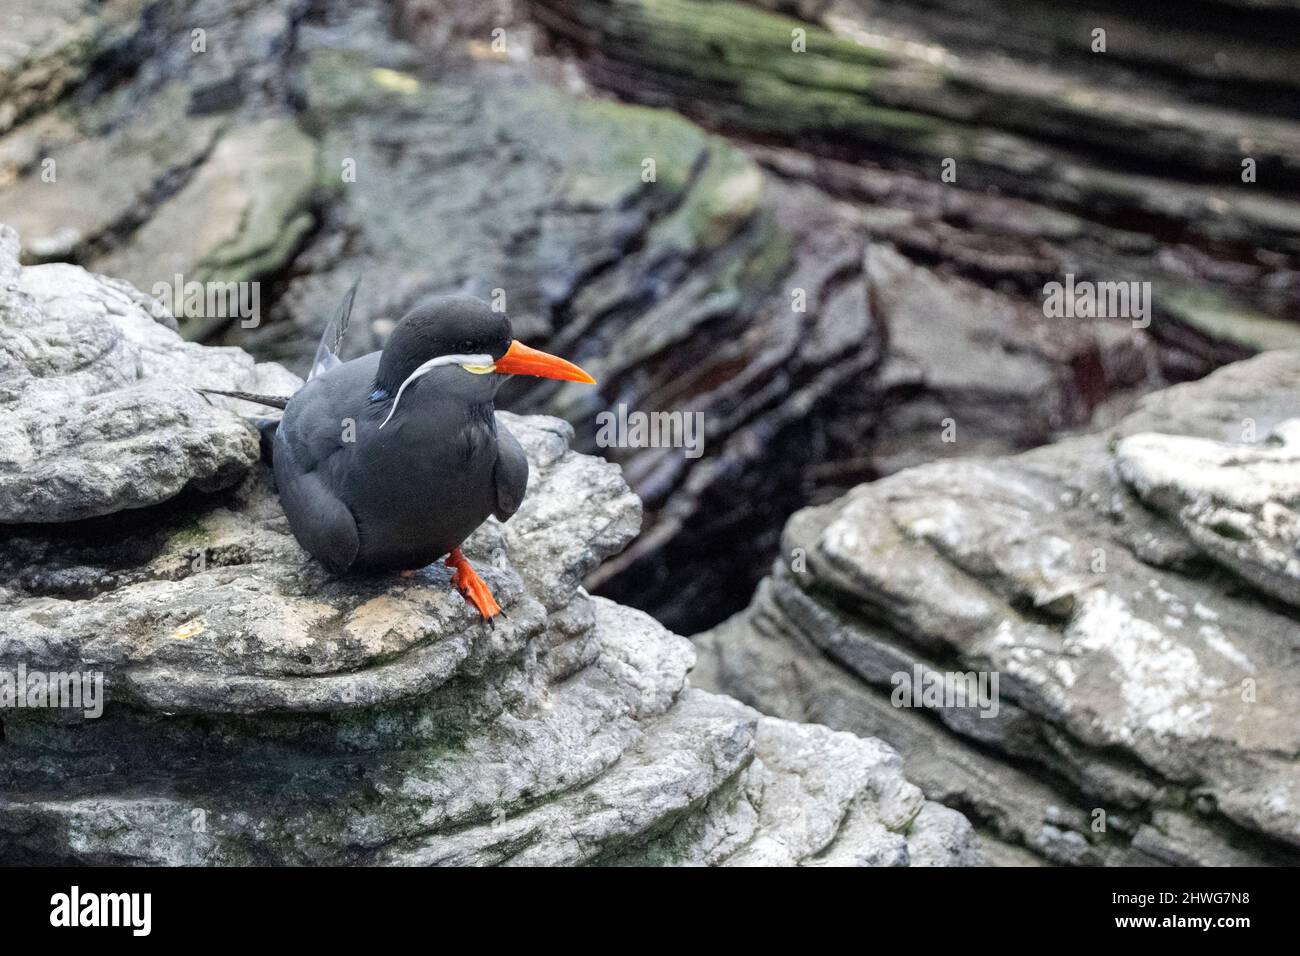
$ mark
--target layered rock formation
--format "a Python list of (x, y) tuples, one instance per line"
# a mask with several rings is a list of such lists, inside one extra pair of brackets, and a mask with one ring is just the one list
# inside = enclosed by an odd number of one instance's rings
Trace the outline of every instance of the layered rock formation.
[[(857, 489), (831, 504), (798, 512), (785, 529), (782, 553), (749, 609), (699, 639), (707, 683), (776, 715), (881, 737), (909, 753), (909, 769), (931, 797), (964, 811), (989, 835), (990, 855), (1001, 862), (1041, 859), (1062, 863), (1293, 864), (1300, 859), (1300, 623), (1300, 352), (1284, 350), (1229, 366), (1204, 380), (1153, 394), (1113, 428), (1010, 458), (975, 458), (920, 466)], [(912, 700), (905, 691), (970, 673), (999, 677), (995, 701), (959, 694)]]
[[(164, 310), (126, 284), (57, 264), (19, 268), (11, 231), (0, 242), (0, 320), (12, 382), (13, 432), (35, 451), (0, 463), (6, 493), (0, 575), (0, 857), (8, 863), (733, 864), (883, 865), (979, 863), (971, 827), (960, 814), (930, 802), (903, 775), (899, 754), (878, 741), (768, 718), (729, 698), (687, 688), (692, 646), (640, 612), (586, 594), (582, 578), (637, 533), (641, 507), (614, 465), (570, 451), (571, 428), (557, 419), (508, 417), (533, 466), (528, 497), (508, 524), (484, 524), (465, 547), (509, 615), (488, 627), (449, 585), (449, 571), (436, 564), (414, 576), (331, 579), (292, 538), (266, 466), (257, 460), (258, 430), (225, 405), (192, 401), (178, 381), (231, 375), (241, 384), (293, 388), (292, 375), (233, 350), (184, 344)], [(53, 683), (84, 690), (77, 708), (44, 706)]]
[(0, 224), (0, 304), (6, 333), (0, 343), (0, 523), (71, 521), (161, 503), (188, 488), (216, 490), (237, 481), (259, 456), (259, 442), (247, 427), (203, 398), (192, 386), (241, 389), (268, 394), (290, 394), (298, 380), (278, 365), (256, 364), (249, 355), (236, 348), (209, 348), (184, 342), (175, 334), (176, 322), (158, 301), (143, 295), (127, 282), (96, 277), (73, 265), (51, 264), (22, 269), (18, 266), (18, 235), (9, 227)]
[[(1065, 191), (1064, 162), (1001, 178), (1003, 188), (1041, 181), (1054, 195), (1028, 199), (980, 192), (1002, 152), (943, 183), (932, 163), (896, 162), (901, 153), (863, 146), (863, 130), (899, 130), (854, 123), (880, 106), (853, 98), (879, 53), (818, 27), (854, 19), (813, 3), (798, 23), (743, 4), (474, 3), (403, 0), (400, 4), (118, 0), (110, 5), (27, 4), (0, 60), (0, 81), (15, 109), (0, 121), (0, 207), (24, 236), (27, 261), (70, 260), (154, 290), (156, 283), (259, 281), (262, 310), (256, 329), (202, 311), (182, 317), (185, 337), (235, 344), (304, 372), (322, 324), (356, 277), (364, 279), (350, 349), (378, 348), (397, 317), (421, 294), (454, 289), (504, 298), (521, 338), (591, 365), (603, 385), (600, 393), (544, 386), (505, 395), (511, 409), (560, 415), (575, 426), (577, 447), (617, 460), (646, 506), (646, 534), (594, 573), (590, 585), (683, 631), (699, 630), (745, 604), (792, 510), (882, 474), (954, 451), (937, 437), (944, 418), (961, 409), (970, 446), (995, 454), (1037, 445), (1168, 380), (1193, 376), (1294, 332), (1285, 319), (1295, 254), (1286, 205), (1263, 178), (1251, 218), (1233, 200), (1213, 241), (1174, 241), (1148, 208), (1096, 219), (1078, 208), (1094, 193)], [(1125, 321), (1061, 325), (1042, 316), (1040, 286), (1065, 271), (1114, 277), (1160, 272), (1219, 304), (1176, 311), (1158, 295), (1159, 321), (1144, 331)], [(679, 448), (596, 448), (594, 414), (616, 408), (703, 416), (704, 456), (686, 459)], [(771, 82), (749, 82), (740, 118), (727, 111), (732, 69), (748, 72), (756, 56)], [(1016, 111), (1022, 92), (983, 84), (977, 97), (994, 120)], [(604, 100), (600, 87), (689, 113), (733, 138), (708, 133), (676, 113)], [(1191, 188), (1182, 224), (1219, 201), (1205, 189)], [(808, 57), (790, 61), (792, 28), (808, 32)], [(856, 152), (823, 148), (847, 128)], [(1286, 172), (1274, 148), (1260, 175)], [(911, 103), (908, 123), (922, 126), (925, 103)], [(885, 70), (894, 80), (917, 67), (909, 60)], [(664, 42), (645, 48), (646, 19)], [(628, 25), (621, 36), (601, 34), (601, 24)]]
[[(1110, 4), (941, 0), (919, 6), (902, 0), (538, 0), (538, 19), (581, 51), (586, 71), (597, 83), (635, 101), (672, 106), (713, 126), (799, 151), (774, 163), (789, 174), (816, 180), (834, 191), (871, 195), (880, 205), (873, 232), (909, 246), (911, 253), (1031, 289), (1062, 273), (1154, 282), (1168, 339), (1202, 351), (1210, 341), (1249, 348), (1295, 346), (1300, 225), (1296, 61), (1289, 38), (1300, 23), (1296, 8), (1215, 0), (1195, 27), (1162, 3), (1117, 13)], [(953, 204), (934, 209), (937, 195)]]
[[(1076, 862), (1292, 860), (1291, 739), (1267, 699), (1293, 689), (1282, 661), (1295, 605), (1289, 466), (1288, 398), (1258, 414), (1269, 379), (1219, 378), (1220, 398), (1191, 401), (1187, 416), (1162, 398), (1110, 434), (1129, 436), (1111, 458), (1097, 437), (1010, 461), (999, 457), (1126, 414), (1137, 395), (1263, 348), (1295, 346), (1299, 265), (1294, 3), (1203, 2), (1204, 30), (1163, 2), (1118, 14), (1110, 4), (865, 0), (539, 0), (530, 4), (263, 0), (16, 0), (0, 16), (0, 210), (24, 235), (24, 271), (0, 249), (6, 335), (0, 343), (0, 521), (23, 521), (0, 553), (1, 616), (44, 654), (113, 668), (126, 703), (83, 727), (14, 717), (4, 846), (34, 859), (641, 859), (964, 859), (962, 828), (908, 787), (875, 744), (772, 721), (681, 686), (688, 652), (649, 621), (578, 591), (576, 579), (692, 632), (745, 605), (794, 509), (933, 458), (991, 456), (879, 485), (890, 499), (925, 474), (893, 524), (953, 539), (879, 559), (835, 551), (835, 574), (816, 553), (821, 517), (792, 522), (812, 572), (776, 571), (747, 614), (704, 644), (726, 685), (774, 711), (889, 736), (931, 793), (978, 818), (1000, 859)], [(353, 279), (364, 278), (349, 354), (376, 348), (417, 296), (451, 289), (504, 298), (521, 337), (597, 370), (601, 393), (544, 386), (506, 395), (513, 408), (567, 417), (578, 448), (615, 459), (646, 506), (646, 531), (633, 544), (622, 489), (596, 508), (612, 527), (574, 553), (562, 534), (596, 533), (548, 513), (527, 536), (490, 528), (474, 544), (519, 621), (483, 636), (440, 577), (330, 591), (286, 534), (246, 422), (179, 386), (199, 383), (284, 392), (292, 376), (239, 351), (190, 348), (141, 313), (135, 287), (91, 278), (61, 259), (126, 278), (145, 291), (179, 280), (260, 283), (256, 328), (201, 310), (178, 317), (185, 338), (228, 342), (304, 372), (321, 326)], [(943, 726), (863, 688), (921, 657), (944, 670), (997, 652), (1008, 702), (999, 720), (949, 710)], [(1041, 289), (1064, 276), (1153, 280), (1152, 323), (1047, 319)], [(706, 453), (698, 461), (666, 448), (595, 448), (594, 413), (616, 407), (703, 415)], [(563, 451), (563, 426), (520, 423), (536, 463), (605, 488), (598, 464)], [(533, 769), (560, 741), (596, 753), (542, 780)], [(1227, 706), (1245, 661), (1259, 673), (1252, 710)], [(271, 793), (300, 815), (287, 830), (262, 813)], [(454, 758), (485, 775), (454, 794)], [(861, 516), (869, 524), (890, 510), (862, 490)], [(988, 627), (1009, 619), (1008, 649)]]
[[(529, 7), (560, 55), (569, 57), (593, 85), (626, 100), (678, 111), (736, 142), (781, 186), (801, 185), (853, 208), (873, 246), (863, 276), (882, 358), (856, 385), (874, 394), (855, 414), (839, 405), (813, 410), (820, 427), (808, 442), (779, 447), (763, 461), (778, 469), (792, 456), (804, 462), (799, 484), (807, 501), (828, 501), (857, 482), (938, 457), (1023, 450), (1090, 422), (1106, 423), (1129, 409), (1134, 395), (1263, 349), (1300, 346), (1300, 207), (1296, 202), (1300, 69), (1291, 43), (1300, 21), (1293, 4), (1261, 6), (1232, 0), (1202, 4), (1193, 24), (1178, 6), (1159, 3), (1121, 11), (1109, 3), (935, 0), (538, 0)], [(1139, 323), (1045, 320), (1043, 287), (1068, 275), (1083, 281), (1146, 283), (1150, 314)], [(944, 422), (955, 417), (966, 426), (961, 446), (941, 440)], [(692, 519), (737, 508), (714, 497)]]

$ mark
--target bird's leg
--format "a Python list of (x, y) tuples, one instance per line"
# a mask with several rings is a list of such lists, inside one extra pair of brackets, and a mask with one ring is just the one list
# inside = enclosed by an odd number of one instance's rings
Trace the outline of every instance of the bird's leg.
[(461, 551), (459, 546), (451, 551), (445, 561), (446, 566), (454, 570), (453, 583), (463, 597), (477, 608), (484, 619), (490, 620), (501, 613), (501, 609), (483, 580), (479, 577)]

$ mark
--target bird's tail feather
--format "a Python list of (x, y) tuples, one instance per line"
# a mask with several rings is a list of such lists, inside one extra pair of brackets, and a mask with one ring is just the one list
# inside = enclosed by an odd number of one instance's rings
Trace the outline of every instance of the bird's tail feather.
[(283, 409), (287, 407), (290, 397), (265, 395), (241, 391), (227, 391), (196, 387), (197, 391), (208, 394), (214, 394)]

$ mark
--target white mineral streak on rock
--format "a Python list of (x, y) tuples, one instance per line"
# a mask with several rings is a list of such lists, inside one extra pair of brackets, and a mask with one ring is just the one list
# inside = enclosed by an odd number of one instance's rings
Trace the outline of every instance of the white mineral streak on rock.
[(1283, 601), (1300, 606), (1300, 470), (1300, 418), (1280, 423), (1266, 441), (1250, 444), (1234, 444), (1186, 436), (1146, 433), (1129, 436), (1120, 442), (1115, 455), (1121, 476), (1146, 502), (1177, 521), (1207, 556), (1245, 577)]
[(1131, 743), (1133, 724), (1159, 735), (1204, 737), (1209, 733), (1210, 698), (1223, 686), (1222, 681), (1207, 677), (1199, 665), (1196, 655), (1188, 648), (1178, 644), (1158, 627), (1135, 616), (1120, 595), (1096, 590), (1083, 599), (1080, 612), (1065, 631), (1065, 648), (1090, 653), (1104, 653), (1112, 659), (1116, 668), (1112, 673), (1128, 709), (1120, 733)]

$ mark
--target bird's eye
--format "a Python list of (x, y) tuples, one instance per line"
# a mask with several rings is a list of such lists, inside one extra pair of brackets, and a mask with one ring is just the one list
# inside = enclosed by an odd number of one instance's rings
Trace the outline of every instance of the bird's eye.
[(471, 340), (466, 340), (462, 342), (460, 347), (463, 353), (470, 354), (473, 352), (474, 344)]

